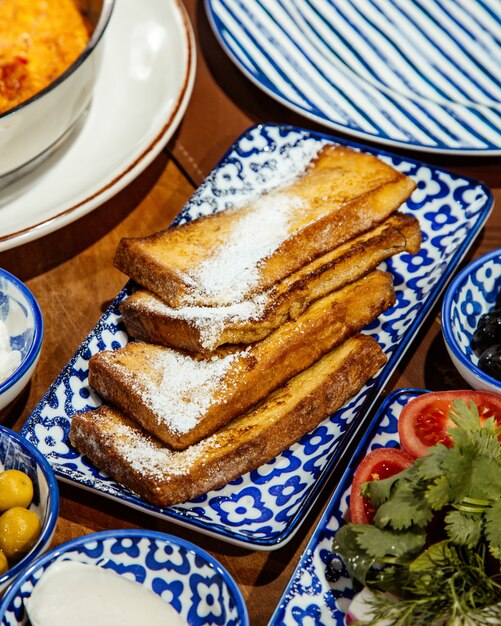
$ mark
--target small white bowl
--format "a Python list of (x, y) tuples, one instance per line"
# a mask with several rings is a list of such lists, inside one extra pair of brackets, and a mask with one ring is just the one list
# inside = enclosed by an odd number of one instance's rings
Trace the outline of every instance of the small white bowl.
[(248, 613), (239, 588), (225, 568), (214, 558), (196, 545), (182, 539), (155, 531), (120, 529), (91, 534), (70, 541), (54, 549), (36, 561), (11, 587), (0, 604), (0, 626), (9, 626), (28, 623), (23, 600), (30, 596), (37, 582), (52, 563), (70, 560), (102, 567), (142, 584), (168, 602), (190, 626), (249, 626)]
[(6, 378), (0, 381), (0, 411), (14, 400), (30, 380), (39, 358), (43, 339), (43, 320), (40, 308), (35, 298), (27, 287), (17, 278), (5, 270), (0, 269), (0, 322), (4, 323), (7, 330), (11, 350), (18, 350), (21, 354), (21, 364)]
[(43, 455), (29, 442), (22, 436), (5, 427), (0, 425), (0, 465), (2, 469), (16, 469), (24, 472), (32, 479), (34, 490), (34, 497), (30, 508), (36, 512), (41, 522), (41, 533), (37, 542), (30, 552), (0, 577), (0, 597), (18, 576), (48, 549), (56, 527), (59, 508), (59, 494), (56, 479), (52, 469)]
[(27, 100), (0, 115), (0, 189), (37, 165), (56, 148), (83, 116), (89, 105), (101, 58), (101, 48), (99, 44), (111, 16), (114, 0), (85, 0), (81, 4), (94, 28), (90, 41), (82, 52), (67, 70), (46, 87)]
[(442, 306), (441, 320), (444, 339), (449, 354), (456, 368), (465, 381), (474, 389), (501, 393), (501, 382), (487, 374), (478, 367), (478, 358), (474, 353), (471, 346), (471, 342), (481, 316), (494, 308), (496, 300), (501, 290), (501, 248), (484, 255), (465, 267), (456, 277), (447, 289)]

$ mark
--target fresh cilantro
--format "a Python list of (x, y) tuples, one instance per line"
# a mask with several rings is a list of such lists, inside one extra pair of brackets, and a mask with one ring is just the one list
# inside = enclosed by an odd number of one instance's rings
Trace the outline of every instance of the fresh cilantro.
[(419, 465), (414, 463), (413, 468), (418, 474), (421, 479), (432, 481), (443, 476), (441, 468), (443, 461), (449, 454), (449, 448), (442, 444), (437, 444), (430, 450), (430, 454), (420, 458)]
[(366, 578), (369, 571), (375, 561), (374, 557), (363, 551), (361, 549), (357, 541), (357, 535), (355, 529), (356, 525), (348, 524), (341, 527), (336, 533), (333, 544), (333, 550), (342, 560), (352, 580), (359, 581), (362, 585), (366, 585)]
[(426, 538), (425, 534), (405, 533), (394, 533), (382, 530), (372, 525), (366, 524), (347, 524), (339, 529), (335, 537), (333, 547), (334, 551), (343, 561), (351, 577), (363, 585), (367, 584), (367, 576), (370, 569), (375, 563), (410, 563), (424, 547)]
[(501, 496), (500, 486), (491, 480), (501, 477), (501, 464), (496, 460), (482, 454), (471, 445), (467, 445), (451, 448), (448, 455), (443, 460), (440, 467), (450, 484), (449, 501), (458, 503), (468, 497), (480, 499), (494, 500)]
[(399, 560), (406, 560), (416, 556), (423, 548), (425, 544), (426, 536), (424, 533), (415, 533), (411, 532), (401, 533), (385, 531), (371, 524), (362, 524), (358, 525), (351, 525), (356, 537), (356, 542), (361, 550), (365, 553), (371, 555), (379, 562)]
[(390, 498), (379, 507), (374, 518), (374, 524), (381, 528), (389, 527), (396, 531), (409, 529), (413, 527), (425, 528), (432, 518), (433, 514), (431, 508), (423, 496), (423, 490), (420, 484), (403, 479), (396, 482)]
[(456, 544), (465, 546), (472, 549), (478, 544), (481, 539), (481, 526), (478, 519), (478, 514), (467, 513), (456, 510), (449, 512), (445, 517), (446, 531), (451, 540)]
[(445, 507), (449, 502), (450, 484), (446, 476), (441, 475), (432, 482), (430, 482), (424, 494), (424, 496), (430, 507), (435, 511), (437, 511)]
[(478, 412), (477, 406), (471, 401), (468, 406), (464, 400), (457, 400), (453, 402), (451, 414), (449, 416), (458, 428), (449, 429), (449, 434), (453, 442), (455, 448), (463, 448), (469, 445), (475, 448), (478, 452), (494, 460), (501, 460), (501, 451), (498, 438), (500, 434), (500, 428), (492, 416), (482, 424)]
[(363, 484), (362, 492), (363, 496), (369, 498), (375, 507), (379, 507), (384, 502), (390, 498), (392, 488), (397, 479), (401, 480), (404, 475), (409, 470), (407, 469), (397, 475), (391, 476), (383, 480), (377, 480)]
[(377, 510), (373, 524), (382, 529), (387, 528), (397, 532), (416, 528), (425, 528), (438, 511), (458, 510), (466, 515), (454, 515), (449, 518), (451, 522), (446, 526), (450, 538), (462, 545), (466, 544), (471, 546), (485, 536), (484, 528), (486, 511), (496, 502), (501, 501), (501, 455), (498, 437), (500, 430), (493, 419), (487, 419), (482, 426), (478, 414), (478, 410), (474, 402), (469, 406), (463, 401), (454, 401), (451, 417), (457, 426), (449, 431), (455, 445), (450, 449), (440, 444), (431, 448), (428, 455), (417, 459), (411, 467), (398, 474), (387, 479), (366, 483), (362, 490), (363, 496), (369, 498)]
[(376, 509), (373, 525), (346, 525), (337, 532), (333, 550), (341, 556), (352, 578), (374, 590), (391, 591), (397, 594), (398, 598), (378, 593), (374, 601), (374, 624), (383, 619), (394, 625), (405, 624), (421, 625), (442, 622), (446, 624), (475, 624), (501, 623), (501, 604), (497, 604), (501, 595), (500, 571), (501, 549), (501, 463), (500, 428), (492, 417), (481, 423), (477, 407), (473, 402), (454, 401), (450, 417), (457, 426), (449, 431), (453, 444), (451, 449), (441, 444), (431, 447), (428, 455), (416, 460), (411, 467), (390, 478), (363, 484), (362, 491)]
[(485, 518), (485, 532), (490, 550), (493, 557), (501, 561), (501, 501), (497, 501), (487, 508), (484, 514)]

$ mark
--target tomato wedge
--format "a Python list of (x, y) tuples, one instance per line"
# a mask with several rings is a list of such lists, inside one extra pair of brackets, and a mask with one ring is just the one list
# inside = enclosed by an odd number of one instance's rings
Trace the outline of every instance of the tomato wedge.
[(358, 524), (368, 524), (372, 523), (376, 511), (369, 500), (363, 497), (361, 493), (361, 488), (363, 483), (387, 478), (396, 474), (410, 466), (414, 461), (413, 457), (403, 450), (395, 448), (377, 448), (369, 453), (360, 463), (354, 475), (350, 497), (350, 514), (352, 522)]
[(428, 453), (428, 447), (441, 443), (449, 447), (453, 446), (448, 432), (448, 428), (456, 425), (448, 418), (454, 400), (462, 399), (468, 404), (472, 401), (477, 405), (481, 421), (485, 421), (488, 417), (493, 417), (501, 424), (501, 395), (495, 393), (465, 390), (460, 391), (434, 392), (426, 393), (411, 400), (404, 407), (400, 415), (398, 423), (398, 430), (401, 447), (415, 458), (423, 456)]

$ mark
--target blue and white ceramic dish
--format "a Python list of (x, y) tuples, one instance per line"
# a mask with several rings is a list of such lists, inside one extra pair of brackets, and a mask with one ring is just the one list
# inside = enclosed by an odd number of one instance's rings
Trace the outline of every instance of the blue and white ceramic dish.
[[(382, 387), (445, 286), (450, 274), (462, 258), (489, 214), (492, 202), (489, 192), (482, 184), (415, 161), (348, 142), (340, 142), (375, 154), (416, 180), (417, 188), (403, 209), (419, 218), (423, 234), (423, 248), (417, 255), (401, 254), (384, 265), (394, 275), (397, 303), (365, 331), (375, 336), (387, 355), (388, 362), (381, 372), (345, 406), (277, 458), (220, 489), (189, 502), (164, 509), (154, 508), (111, 480), (71, 447), (68, 438), (71, 415), (98, 406), (101, 400), (88, 388), (87, 373), (90, 356), (101, 349), (122, 347), (128, 339), (120, 322), (118, 305), (132, 287), (127, 286), (103, 316), (49, 390), (23, 428), (23, 433), (50, 461), (58, 477), (152, 514), (186, 525), (225, 540), (258, 549), (275, 549), (291, 538), (318, 495), (323, 484), (334, 467), (345, 435), (351, 438), (357, 428), (363, 428), (370, 409)], [(329, 136), (287, 126), (261, 125), (250, 129), (240, 137), (180, 213), (177, 223), (217, 210), (277, 185), (292, 168), (302, 168), (325, 141), (338, 141)]]
[(51, 467), (43, 455), (30, 444), (25, 438), (5, 427), (0, 425), (0, 470), (16, 469), (24, 472), (31, 478), (34, 488), (34, 496), (30, 508), (36, 512), (41, 522), (41, 534), (36, 544), (28, 554), (0, 577), (0, 596), (15, 579), (38, 557), (48, 548), (55, 530), (59, 508), (59, 494), (56, 479)]
[(0, 268), (0, 320), (6, 327), (11, 350), (18, 350), (21, 354), (21, 362), (18, 368), (4, 380), (0, 380), (0, 410), (6, 407), (19, 394), (29, 381), (39, 359), (43, 338), (43, 318), (39, 305), (31, 292), (21, 281), (7, 271)]
[(455, 278), (447, 289), (443, 302), (441, 318), (443, 335), (447, 349), (453, 362), (461, 375), (473, 388), (488, 391), (501, 392), (501, 382), (490, 376), (478, 367), (479, 358), (474, 354), (471, 345), (472, 338), (481, 316), (495, 308), (495, 302), (501, 291), (501, 250), (498, 249), (484, 255), (465, 267)]
[(345, 626), (344, 618), (354, 594), (350, 579), (341, 562), (332, 552), (332, 541), (337, 531), (344, 522), (348, 507), (348, 501), (353, 475), (362, 458), (370, 451), (379, 447), (398, 447), (398, 417), (402, 408), (408, 401), (425, 392), (417, 389), (401, 389), (391, 394), (383, 403), (372, 420), (356, 449), (309, 542), (268, 625), (273, 626)]
[(75, 539), (59, 546), (36, 561), (15, 583), (5, 595), (0, 605), (0, 626), (24, 626), (28, 624), (23, 601), (28, 597), (45, 570), (54, 562), (71, 560), (103, 567), (144, 585), (171, 605), (190, 626), (249, 626), (247, 610), (239, 588), (225, 568), (213, 557), (193, 544), (173, 536), (153, 531), (120, 529), (91, 534)]
[(501, 154), (501, 50), (498, 37), (499, 5), (482, 0), (413, 0), (273, 0), (205, 0), (206, 10), (215, 33), (227, 54), (245, 75), (264, 91), (282, 104), (308, 118), (348, 134), (377, 142), (418, 150), (467, 154)]

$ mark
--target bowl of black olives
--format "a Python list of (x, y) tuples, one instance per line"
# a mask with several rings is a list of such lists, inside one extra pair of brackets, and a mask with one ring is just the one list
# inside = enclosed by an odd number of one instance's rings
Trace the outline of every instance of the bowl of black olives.
[(501, 393), (501, 248), (484, 255), (465, 267), (455, 278), (447, 289), (443, 303), (441, 317), (443, 334), (446, 346), (452, 360), (461, 375), (474, 389), (492, 391)]

